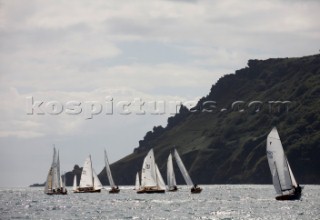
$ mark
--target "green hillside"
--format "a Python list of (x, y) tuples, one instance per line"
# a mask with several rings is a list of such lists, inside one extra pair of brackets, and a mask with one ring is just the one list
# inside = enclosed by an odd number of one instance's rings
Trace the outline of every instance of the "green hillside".
[[(154, 148), (157, 163), (163, 175), (166, 171), (166, 160), (171, 149), (176, 146), (194, 182), (200, 184), (251, 183), (271, 183), (271, 177), (265, 153), (266, 137), (274, 125), (277, 127), (287, 156), (297, 180), (301, 183), (320, 183), (320, 63), (320, 55), (298, 58), (285, 58), (262, 60), (249, 60), (248, 66), (222, 78), (212, 87), (210, 93), (201, 99), (195, 108), (189, 110), (184, 107), (181, 108), (180, 113), (168, 119), (168, 124), (165, 128), (155, 127), (145, 135), (133, 153), (111, 165), (116, 184), (134, 185), (135, 175), (141, 168), (143, 159), (150, 148)], [(106, 181), (104, 169), (99, 175), (102, 182)], [(181, 175), (178, 175), (178, 182), (182, 183)], [(178, 169), (175, 174), (179, 174)], [(215, 101), (214, 107), (212, 101)]]

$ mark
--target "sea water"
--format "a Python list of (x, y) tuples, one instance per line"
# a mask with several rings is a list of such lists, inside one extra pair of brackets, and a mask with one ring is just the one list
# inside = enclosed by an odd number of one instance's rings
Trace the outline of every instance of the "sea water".
[(101, 193), (83, 194), (73, 194), (69, 188), (68, 195), (59, 195), (51, 196), (44, 194), (43, 188), (0, 188), (0, 219), (102, 219), (273, 219), (304, 219), (308, 220), (313, 219), (320, 219), (320, 185), (308, 185), (304, 188), (302, 197), (300, 201), (276, 201), (274, 189), (272, 185), (202, 185), (203, 190), (201, 194), (190, 194), (189, 189), (185, 186), (181, 186), (179, 191), (175, 192), (167, 192), (163, 194), (138, 194), (133, 190), (133, 186), (120, 187), (121, 190), (119, 194), (109, 194), (106, 188)]

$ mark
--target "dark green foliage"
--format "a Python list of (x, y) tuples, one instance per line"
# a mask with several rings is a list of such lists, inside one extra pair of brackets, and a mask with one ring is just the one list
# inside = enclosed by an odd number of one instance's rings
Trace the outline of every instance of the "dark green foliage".
[[(168, 119), (168, 127), (154, 127), (152, 131), (148, 132), (133, 153), (115, 163), (111, 166), (115, 181), (119, 184), (134, 184), (135, 175), (141, 168), (143, 159), (149, 149), (154, 148), (156, 160), (163, 175), (165, 174), (167, 157), (171, 149), (176, 146), (194, 182), (205, 184), (216, 183), (271, 183), (271, 177), (265, 153), (266, 138), (273, 126), (277, 127), (286, 153), (297, 179), (301, 183), (320, 183), (320, 145), (320, 55), (306, 57), (260, 60), (249, 60), (247, 67), (220, 78), (216, 84), (212, 86), (210, 93), (199, 101), (197, 108), (207, 101), (215, 101), (217, 109), (211, 113), (190, 112), (184, 106), (177, 115)], [(262, 104), (259, 111), (248, 103), (261, 100)], [(231, 105), (234, 101), (244, 101), (240, 108)], [(100, 174), (101, 180), (106, 179), (104, 169)], [(177, 169), (178, 182), (183, 181)], [(291, 101), (286, 104), (282, 101)], [(223, 107), (226, 111), (220, 112)]]

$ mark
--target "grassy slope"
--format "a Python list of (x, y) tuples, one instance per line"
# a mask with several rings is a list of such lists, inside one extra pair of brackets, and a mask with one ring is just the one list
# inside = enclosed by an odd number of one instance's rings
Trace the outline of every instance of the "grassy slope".
[[(271, 177), (265, 154), (265, 145), (266, 137), (273, 126), (277, 126), (284, 148), (297, 179), (302, 183), (320, 183), (320, 161), (318, 157), (320, 153), (320, 100), (320, 55), (297, 58), (269, 59), (264, 61), (252, 60), (248, 62), (249, 67), (239, 70), (234, 74), (224, 76), (213, 86), (208, 96), (201, 99), (199, 105), (208, 100), (216, 101), (217, 108), (211, 113), (192, 113), (185, 111), (169, 120), (169, 125), (160, 131), (149, 132), (134, 153), (133, 153), (111, 165), (115, 181), (119, 184), (134, 184), (135, 174), (141, 169), (143, 158), (152, 146), (154, 149), (157, 163), (163, 175), (165, 173), (167, 157), (174, 144), (178, 150), (194, 182), (201, 183), (271, 183)], [(289, 111), (283, 105), (278, 112), (276, 108), (270, 111), (268, 101), (291, 101)], [(259, 112), (255, 112), (253, 108), (248, 108), (248, 103), (256, 100), (263, 101), (263, 106)], [(238, 100), (245, 101), (244, 111), (240, 112), (231, 108), (231, 103)], [(101, 181), (105, 182), (105, 170), (100, 173)], [(178, 174), (178, 182), (181, 182), (181, 175)], [(221, 108), (228, 108), (222, 113)]]

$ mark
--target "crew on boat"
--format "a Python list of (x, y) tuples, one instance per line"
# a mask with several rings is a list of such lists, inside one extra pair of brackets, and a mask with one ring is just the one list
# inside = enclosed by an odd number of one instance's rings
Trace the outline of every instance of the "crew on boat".
[(197, 190), (198, 189), (199, 189), (198, 185), (197, 184), (193, 184), (195, 185), (191, 188), (191, 192), (193, 192)]
[(116, 186), (111, 188), (111, 191), (114, 192), (119, 191), (119, 188), (117, 184)]
[(297, 187), (293, 188), (295, 189), (295, 193), (300, 194), (302, 190), (302, 189), (298, 183)]

